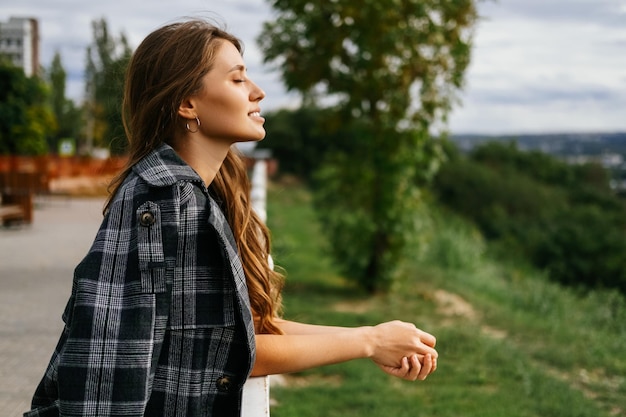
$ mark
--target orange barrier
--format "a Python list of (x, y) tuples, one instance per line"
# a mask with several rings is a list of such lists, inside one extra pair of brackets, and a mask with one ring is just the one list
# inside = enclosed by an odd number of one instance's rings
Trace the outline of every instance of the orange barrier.
[[(107, 177), (111, 178), (118, 173), (126, 165), (127, 157), (112, 157), (105, 159), (78, 156), (64, 157), (53, 155), (37, 156), (33, 157), (10, 155), (0, 155), (0, 224), (12, 221), (23, 221), (30, 224), (33, 214), (33, 196), (54, 193), (64, 193), (63, 186), (59, 187), (59, 182), (72, 182)], [(277, 160), (269, 158), (263, 158), (266, 164), (267, 175), (271, 177), (276, 174), (278, 167)], [(254, 166), (255, 158), (245, 157), (245, 163), (250, 170)], [(89, 190), (93, 188), (90, 183)]]
[[(62, 157), (53, 155), (49, 155), (32, 157), (9, 155), (0, 155), (0, 172), (36, 172), (44, 174), (50, 179), (85, 176), (89, 177), (96, 176), (112, 176), (118, 173), (125, 165), (127, 158), (122, 156), (103, 159), (76, 156), (72, 157)], [(278, 167), (277, 160), (270, 158), (267, 159), (268, 173), (270, 177), (277, 173)], [(254, 165), (254, 159), (250, 158), (244, 158), (249, 169)]]
[(112, 176), (119, 172), (126, 162), (126, 158), (120, 157), (101, 159), (82, 157), (61, 157), (50, 155), (34, 157), (7, 155), (0, 155), (0, 224), (5, 224), (18, 222), (31, 223), (33, 218), (33, 199), (35, 195), (44, 195), (50, 193), (50, 181), (61, 178)]
[(50, 178), (88, 176), (107, 176), (116, 174), (123, 167), (126, 162), (127, 157), (112, 157), (105, 159), (100, 159), (76, 156), (72, 157), (63, 157), (52, 155), (30, 157), (10, 155), (0, 155), (0, 172), (35, 172), (44, 174)]

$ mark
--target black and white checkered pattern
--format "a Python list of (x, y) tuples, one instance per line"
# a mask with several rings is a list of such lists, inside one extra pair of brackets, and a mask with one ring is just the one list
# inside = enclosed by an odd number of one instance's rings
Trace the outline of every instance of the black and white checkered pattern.
[(113, 200), (89, 252), (75, 270), (72, 293), (63, 317), (66, 325), (46, 372), (34, 396), (31, 411), (24, 416), (161, 416), (165, 417), (212, 416), (236, 416), (240, 414), (241, 390), (254, 362), (254, 330), (245, 277), (233, 235), (219, 206), (211, 197), (199, 176), (166, 144), (136, 165)]

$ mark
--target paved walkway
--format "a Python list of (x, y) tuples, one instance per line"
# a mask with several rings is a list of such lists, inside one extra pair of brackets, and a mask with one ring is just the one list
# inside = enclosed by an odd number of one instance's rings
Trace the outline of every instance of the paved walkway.
[(100, 224), (104, 199), (47, 198), (37, 202), (33, 225), (0, 229), (0, 416), (5, 417), (18, 417), (29, 408), (30, 400), (36, 386), (41, 378), (55, 346), (62, 328), (61, 314), (70, 293), (73, 269), (87, 251)]

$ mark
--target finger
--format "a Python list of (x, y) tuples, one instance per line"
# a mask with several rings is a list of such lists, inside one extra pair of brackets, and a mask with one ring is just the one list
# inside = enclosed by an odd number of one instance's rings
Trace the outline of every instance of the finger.
[(434, 348), (436, 344), (436, 337), (420, 329), (420, 340), (426, 345), (432, 348)]
[[(437, 369), (438, 361), (437, 362), (438, 358), (436, 357), (431, 355), (432, 361), (432, 366), (431, 373), (435, 371)], [(423, 364), (424, 361), (425, 355), (418, 354), (416, 355), (421, 364)]]
[(421, 380), (425, 380), (427, 376), (431, 373), (432, 367), (433, 359), (430, 355), (426, 355), (424, 358), (422, 367), (417, 377), (417, 379)]
[(419, 355), (412, 355), (410, 359), (410, 364), (411, 366), (409, 374), (408, 374), (406, 379), (411, 381), (415, 381), (417, 379), (422, 368), (422, 365), (418, 356)]
[(401, 361), (400, 367), (395, 368), (386, 366), (382, 368), (389, 374), (402, 379), (407, 379), (409, 374), (411, 370), (410, 363), (407, 357), (403, 357)]
[(399, 374), (403, 376), (401, 377), (404, 377), (409, 373), (411, 368), (410, 365), (409, 360), (407, 357), (403, 357), (401, 362), (401, 366), (399, 370)]
[(414, 352), (419, 356), (420, 362), (423, 362), (424, 356), (429, 355), (434, 359), (436, 359), (439, 357), (439, 353), (434, 349), (425, 345), (422, 345), (417, 348)]
[(422, 345), (417, 347), (417, 354), (420, 355), (420, 359), (421, 359), (426, 355), (431, 355), (432, 358), (437, 358), (438, 356), (438, 352), (433, 348), (423, 344)]

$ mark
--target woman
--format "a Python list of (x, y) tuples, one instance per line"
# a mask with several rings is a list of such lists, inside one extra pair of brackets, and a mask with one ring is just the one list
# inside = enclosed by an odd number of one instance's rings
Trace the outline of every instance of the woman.
[(64, 313), (65, 328), (47, 370), (33, 398), (31, 416), (239, 416), (242, 387), (248, 376), (290, 372), (358, 358), (370, 358), (385, 372), (408, 380), (423, 379), (436, 368), (435, 338), (410, 324), (397, 321), (353, 329), (302, 324), (279, 319), (281, 276), (269, 267), (270, 241), (267, 229), (251, 209), (246, 169), (232, 145), (237, 142), (262, 140), (265, 135), (259, 104), (266, 94), (248, 78), (239, 40), (204, 20), (192, 20), (167, 25), (151, 33), (134, 52), (127, 73), (124, 103), (124, 123), (129, 143), (129, 165), (113, 182), (102, 225), (89, 252), (75, 270), (72, 294)]

